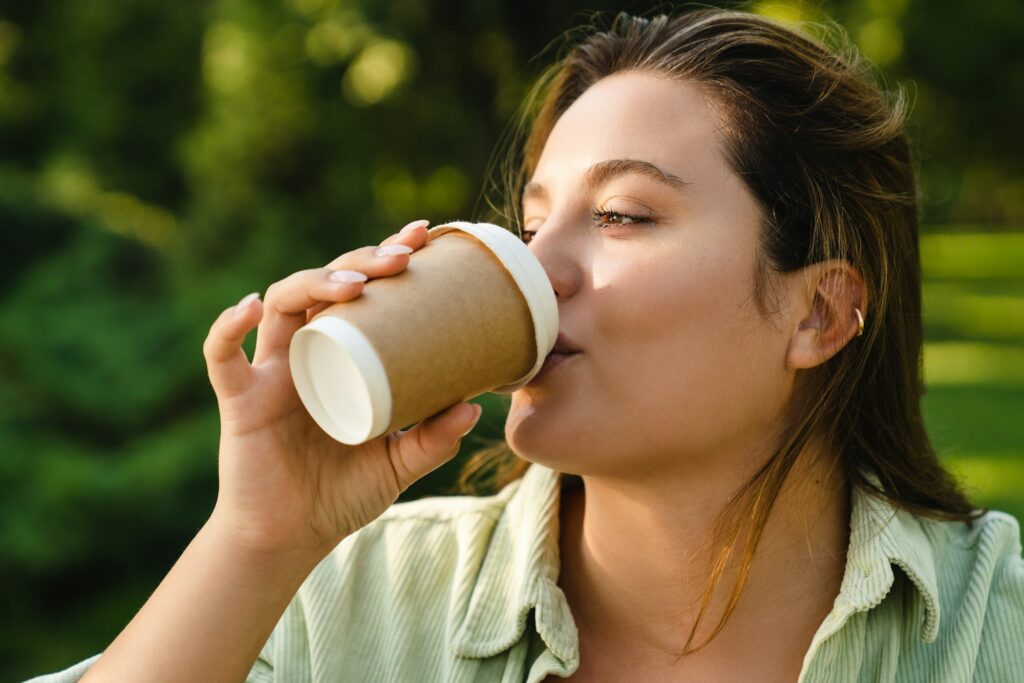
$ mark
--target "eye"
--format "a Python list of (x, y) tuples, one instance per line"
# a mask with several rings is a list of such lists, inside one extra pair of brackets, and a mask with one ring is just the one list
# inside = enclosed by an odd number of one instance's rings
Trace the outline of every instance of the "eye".
[[(649, 216), (642, 216), (606, 210), (594, 210), (592, 213), (593, 218), (601, 225), (622, 225), (647, 223), (651, 222)], [(608, 219), (612, 217), (617, 217), (620, 219), (626, 219), (630, 223), (611, 223)]]
[[(651, 217), (606, 210), (595, 209), (592, 213), (592, 217), (600, 226), (604, 227), (620, 225), (648, 224), (653, 222)], [(536, 231), (528, 230), (521, 230), (523, 242), (528, 244), (531, 240)], [(612, 218), (617, 218), (620, 222), (611, 222)]]

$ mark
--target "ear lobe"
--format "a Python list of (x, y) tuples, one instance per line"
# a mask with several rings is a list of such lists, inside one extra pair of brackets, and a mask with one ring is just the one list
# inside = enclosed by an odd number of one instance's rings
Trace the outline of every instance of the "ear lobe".
[(862, 315), (866, 313), (865, 300), (866, 296), (861, 275), (846, 261), (831, 260), (809, 266), (811, 287), (803, 291), (805, 303), (808, 297), (811, 303), (797, 309), (797, 315), (803, 316), (791, 338), (786, 359), (787, 367), (794, 369), (806, 369), (822, 364), (841, 350), (852, 337), (857, 336), (860, 323), (853, 308), (861, 308)]

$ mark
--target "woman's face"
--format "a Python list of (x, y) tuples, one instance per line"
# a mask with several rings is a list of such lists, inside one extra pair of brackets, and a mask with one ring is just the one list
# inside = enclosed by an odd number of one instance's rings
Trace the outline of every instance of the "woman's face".
[[(637, 72), (618, 72), (595, 83), (560, 117), (546, 143), (531, 181), (541, 190), (524, 193), (524, 232), (536, 231), (528, 246), (546, 270), (557, 296), (561, 330), (583, 350), (540, 380), (514, 392), (504, 434), (514, 453), (569, 473), (626, 476), (666, 472), (665, 468), (734, 467), (771, 436), (792, 390), (794, 372), (786, 366), (787, 335), (758, 314), (752, 296), (760, 208), (727, 164), (721, 143), (723, 121), (696, 85)], [(603, 173), (611, 160), (637, 160), (683, 181), (665, 183), (643, 172)], [(609, 211), (619, 215), (593, 217), (594, 211)]]

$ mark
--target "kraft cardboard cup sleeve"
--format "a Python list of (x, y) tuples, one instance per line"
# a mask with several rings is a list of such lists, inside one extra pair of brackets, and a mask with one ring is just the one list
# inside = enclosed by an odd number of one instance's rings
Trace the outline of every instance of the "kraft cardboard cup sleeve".
[(452, 405), (487, 392), (509, 393), (527, 384), (540, 369), (558, 334), (558, 313), (553, 288), (541, 264), (520, 239), (510, 231), (492, 224), (457, 221), (430, 228), (426, 245), (411, 254), (407, 269), (396, 275), (368, 280), (359, 298), (327, 307), (293, 335), (288, 358), (296, 390), (306, 409), (323, 430), (339, 442), (356, 445), (412, 425)]

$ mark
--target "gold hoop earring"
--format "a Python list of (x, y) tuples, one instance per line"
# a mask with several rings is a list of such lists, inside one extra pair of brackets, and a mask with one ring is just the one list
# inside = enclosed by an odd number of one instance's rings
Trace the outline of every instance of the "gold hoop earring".
[(862, 336), (864, 329), (864, 319), (859, 309), (855, 307), (854, 310), (858, 320), (859, 330), (858, 328), (857, 336)]

